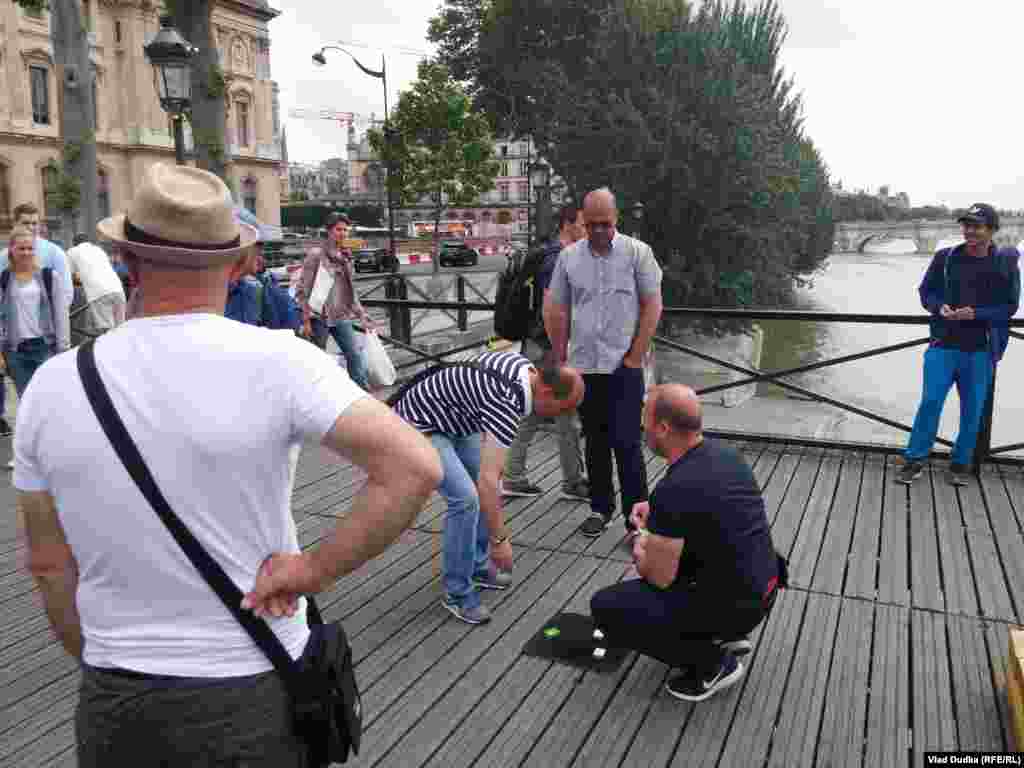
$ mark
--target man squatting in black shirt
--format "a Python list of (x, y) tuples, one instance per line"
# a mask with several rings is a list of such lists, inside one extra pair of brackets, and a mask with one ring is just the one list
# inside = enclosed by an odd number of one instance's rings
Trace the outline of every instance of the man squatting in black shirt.
[(590, 600), (595, 626), (603, 631), (608, 646), (635, 650), (680, 670), (665, 683), (668, 693), (682, 700), (701, 701), (741, 679), (744, 666), (735, 656), (751, 649), (744, 637), (763, 620), (778, 585), (780, 564), (771, 537), (762, 495), (751, 470), (736, 450), (703, 437), (701, 405), (692, 388), (669, 383), (650, 390), (643, 414), (646, 444), (670, 465), (648, 501), (634, 504), (630, 520), (638, 527), (633, 542), (633, 557), (640, 578), (621, 582), (598, 591)]

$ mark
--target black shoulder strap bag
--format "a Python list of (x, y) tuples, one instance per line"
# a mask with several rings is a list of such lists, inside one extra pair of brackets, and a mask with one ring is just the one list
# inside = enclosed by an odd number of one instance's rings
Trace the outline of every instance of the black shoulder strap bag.
[(298, 737), (306, 747), (309, 765), (314, 768), (347, 761), (350, 751), (358, 754), (362, 727), (360, 698), (354, 675), (351, 650), (340, 621), (325, 625), (313, 597), (308, 597), (307, 617), (311, 630), (310, 647), (300, 662), (294, 661), (265, 621), (240, 607), (243, 594), (170, 508), (115, 408), (96, 367), (93, 339), (78, 347), (77, 368), (90, 404), (102, 428), (126, 470), (191, 562), (279, 673), (290, 696), (295, 727)]

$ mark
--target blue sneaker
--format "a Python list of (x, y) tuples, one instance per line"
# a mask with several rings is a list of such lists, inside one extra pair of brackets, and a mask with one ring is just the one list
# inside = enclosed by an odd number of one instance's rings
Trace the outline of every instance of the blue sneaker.
[(693, 671), (672, 677), (665, 685), (667, 692), (675, 698), (692, 702), (700, 702), (709, 698), (717, 692), (725, 689), (739, 681), (743, 674), (744, 670), (743, 664), (732, 654), (726, 654), (721, 664), (710, 678)]
[(473, 625), (478, 625), (491, 621), (491, 614), (489, 609), (485, 606), (481, 605), (471, 608), (461, 606), (446, 597), (443, 602), (445, 608), (457, 618), (466, 623)]

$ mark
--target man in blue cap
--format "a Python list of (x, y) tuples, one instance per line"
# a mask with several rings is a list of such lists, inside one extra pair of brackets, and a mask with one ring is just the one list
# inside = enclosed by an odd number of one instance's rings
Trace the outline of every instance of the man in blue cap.
[(998, 214), (990, 204), (976, 203), (957, 219), (962, 228), (964, 243), (936, 252), (919, 288), (921, 303), (932, 315), (930, 326), (931, 342), (925, 352), (922, 397), (904, 455), (905, 463), (897, 478), (898, 482), (909, 485), (920, 476), (935, 439), (945, 400), (952, 385), (956, 383), (960, 400), (960, 423), (946, 479), (953, 485), (967, 485), (982, 417), (997, 363), (1001, 358), (1008, 342), (1008, 321), (1018, 310), (1020, 291), (1019, 254), (1015, 247), (997, 247), (992, 239), (999, 226)]

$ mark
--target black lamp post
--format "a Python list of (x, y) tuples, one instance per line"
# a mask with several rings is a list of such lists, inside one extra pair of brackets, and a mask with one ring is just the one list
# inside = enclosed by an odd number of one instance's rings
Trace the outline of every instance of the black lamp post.
[(182, 119), (191, 107), (191, 78), (190, 61), (198, 49), (182, 37), (173, 25), (171, 16), (164, 15), (160, 17), (160, 29), (143, 48), (146, 57), (154, 67), (154, 79), (161, 106), (171, 117), (174, 127), (174, 137), (176, 161), (179, 165), (184, 165), (184, 139)]
[(542, 160), (530, 166), (530, 179), (532, 187), (537, 190), (536, 211), (536, 229), (538, 241), (543, 242), (549, 233), (550, 186), (550, 167)]
[(344, 48), (337, 46), (325, 46), (311, 56), (313, 61), (317, 66), (325, 66), (327, 62), (324, 52), (328, 50), (336, 50), (344, 53), (367, 75), (382, 80), (384, 92), (384, 133), (386, 150), (384, 160), (386, 179), (385, 183), (388, 213), (389, 243), (389, 254), (393, 269), (397, 271), (398, 262), (395, 244), (392, 196), (390, 184), (391, 172), (391, 145), (392, 137), (389, 123), (388, 94), (386, 76), (386, 60), (382, 54), (382, 67), (380, 71), (371, 70), (365, 66), (352, 54)]
[(632, 232), (633, 236), (639, 239), (643, 239), (644, 234), (644, 225), (645, 207), (642, 202), (638, 201), (631, 206), (631, 213), (633, 218), (632, 227)]

